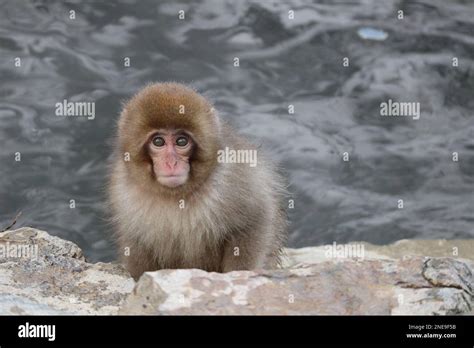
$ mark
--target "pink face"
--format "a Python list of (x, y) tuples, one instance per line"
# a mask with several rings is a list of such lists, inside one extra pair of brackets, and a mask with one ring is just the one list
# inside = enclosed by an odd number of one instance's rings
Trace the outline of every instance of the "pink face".
[(159, 183), (167, 187), (174, 188), (184, 184), (188, 180), (190, 169), (190, 165), (189, 161), (193, 151), (194, 144), (191, 137), (183, 131), (175, 130), (159, 130), (151, 136), (148, 144), (149, 154), (153, 163), (153, 170), (156, 178)]

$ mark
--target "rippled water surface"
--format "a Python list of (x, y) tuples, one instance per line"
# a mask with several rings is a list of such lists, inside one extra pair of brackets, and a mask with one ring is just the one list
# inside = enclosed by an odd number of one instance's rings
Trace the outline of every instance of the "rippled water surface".
[[(34, 226), (79, 243), (91, 260), (110, 260), (114, 254), (105, 224), (104, 188), (109, 145), (121, 104), (147, 82), (170, 80), (191, 83), (213, 100), (222, 116), (263, 147), (280, 163), (288, 178), (296, 206), (291, 212), (291, 247), (360, 240), (382, 244), (403, 238), (474, 238), (474, 1), (430, 1), (226, 1), (214, 0), (193, 2), (171, 1), (89, 1), (85, 2), (21, 1), (0, 1), (0, 227), (8, 225), (18, 211), (23, 211), (17, 226)], [(75, 101), (96, 101), (96, 119), (57, 117), (54, 105), (64, 99)], [(389, 99), (420, 102), (421, 118), (380, 117), (380, 103)], [(233, 57), (240, 57), (240, 68), (233, 67)], [(179, 10), (185, 10), (185, 20), (178, 20)], [(124, 67), (124, 57), (130, 57), (131, 67)], [(397, 209), (398, 199), (404, 199), (404, 209)], [(452, 152), (459, 153), (459, 162), (452, 161)], [(15, 162), (15, 152), (21, 152), (21, 162)], [(342, 161), (343, 152), (349, 153), (350, 161)], [(288, 10), (294, 10), (295, 19), (288, 19)], [(21, 58), (21, 67), (15, 67), (15, 57)], [(349, 57), (349, 66), (343, 67), (343, 57)], [(76, 209), (70, 209), (70, 199), (76, 200)], [(294, 114), (287, 113), (289, 104), (294, 105)], [(459, 66), (453, 67), (453, 56), (458, 58)], [(70, 10), (76, 11), (76, 19), (70, 19)], [(399, 9), (403, 11), (404, 19), (397, 19)]]

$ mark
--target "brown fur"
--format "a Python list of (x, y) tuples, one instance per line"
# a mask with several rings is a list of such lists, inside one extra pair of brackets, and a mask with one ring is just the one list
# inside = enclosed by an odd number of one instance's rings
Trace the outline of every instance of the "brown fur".
[[(226, 147), (237, 150), (255, 148), (238, 136), (226, 125), (222, 124), (212, 106), (205, 98), (186, 86), (174, 83), (152, 84), (143, 89), (126, 104), (119, 120), (117, 147), (109, 183), (109, 201), (120, 253), (126, 248), (130, 248), (130, 255), (121, 257), (132, 275), (137, 279), (143, 272), (166, 268), (196, 268), (218, 272), (276, 266), (286, 237), (286, 218), (282, 204), (285, 188), (282, 179), (258, 151), (258, 165), (252, 168), (247, 164), (226, 164), (217, 162), (217, 151)], [(183, 129), (191, 133), (196, 146), (191, 161), (191, 170), (188, 182), (176, 188), (165, 187), (156, 182), (145, 144), (151, 131), (161, 128)], [(130, 152), (131, 162), (125, 162), (122, 155), (126, 152)], [(179, 113), (179, 105), (185, 105), (185, 115)], [(180, 210), (179, 201), (184, 200), (185, 208)], [(239, 256), (234, 255), (234, 247), (239, 247)]]

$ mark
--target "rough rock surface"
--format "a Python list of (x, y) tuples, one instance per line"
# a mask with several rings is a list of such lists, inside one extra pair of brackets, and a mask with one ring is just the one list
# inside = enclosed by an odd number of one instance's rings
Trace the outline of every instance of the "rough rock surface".
[(432, 258), (410, 257), (405, 259), (391, 260), (368, 260), (362, 261), (350, 260), (301, 265), (295, 268), (280, 270), (252, 272), (246, 271), (233, 272), (225, 274), (209, 273), (199, 270), (165, 270), (143, 274), (121, 311), (122, 314), (252, 314), (256, 313), (269, 315), (282, 314), (339, 314), (343, 315), (360, 314), (452, 314), (469, 313), (473, 304), (473, 268), (463, 261), (446, 258)]
[(134, 282), (122, 266), (104, 263), (91, 264), (86, 262), (81, 249), (73, 243), (50, 235), (46, 232), (30, 228), (21, 228), (17, 230), (0, 233), (0, 314), (115, 314), (123, 301), (133, 288)]
[[(145, 273), (136, 284), (121, 266), (113, 263), (88, 264), (77, 245), (31, 228), (23, 228), (0, 233), (0, 314), (266, 314), (472, 314), (474, 301), (474, 240), (442, 241), (402, 241), (386, 246), (376, 246), (364, 243), (364, 256), (359, 258), (329, 257), (325, 246), (286, 250), (287, 255), (282, 270), (241, 271), (224, 274), (210, 273), (195, 269), (185, 270), (167, 270)], [(37, 246), (37, 256), (19, 257), (12, 246)], [(10, 252), (5, 254), (7, 244)]]

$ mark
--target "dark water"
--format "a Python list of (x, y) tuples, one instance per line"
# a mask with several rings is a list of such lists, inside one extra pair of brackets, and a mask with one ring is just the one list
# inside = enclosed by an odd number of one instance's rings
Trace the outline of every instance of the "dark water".
[[(474, 1), (427, 1), (201, 1), (192, 3), (175, 1), (66, 1), (0, 1), (0, 226), (7, 226), (18, 211), (23, 211), (17, 226), (34, 226), (79, 243), (91, 260), (108, 260), (113, 257), (104, 220), (103, 193), (110, 139), (121, 103), (147, 82), (171, 80), (191, 83), (214, 101), (218, 110), (242, 132), (264, 146), (286, 171), (296, 206), (291, 212), (291, 247), (360, 240), (383, 244), (403, 238), (473, 238), (474, 231)], [(55, 116), (55, 104), (64, 100), (96, 102), (95, 120)], [(421, 119), (380, 116), (379, 104), (389, 99), (421, 103)], [(240, 57), (240, 68), (233, 67), (233, 57)], [(178, 20), (178, 10), (185, 10), (185, 20)], [(349, 67), (342, 67), (342, 57), (349, 57)], [(452, 162), (452, 152), (459, 152), (459, 162)], [(288, 10), (295, 10), (295, 20), (288, 19)], [(295, 105), (295, 114), (288, 114), (288, 104)], [(124, 57), (130, 57), (131, 67), (124, 67)], [(452, 67), (452, 57), (458, 57), (459, 67)], [(404, 199), (404, 209), (397, 209), (398, 199)], [(344, 151), (350, 154), (349, 162), (342, 161)], [(15, 152), (21, 152), (21, 162), (15, 162)], [(76, 19), (69, 19), (70, 10), (76, 10)], [(397, 19), (397, 10), (403, 10), (404, 19)], [(21, 67), (15, 67), (15, 57), (21, 58)], [(76, 200), (76, 209), (70, 209), (70, 199)]]

